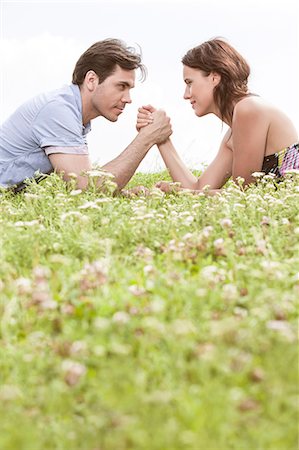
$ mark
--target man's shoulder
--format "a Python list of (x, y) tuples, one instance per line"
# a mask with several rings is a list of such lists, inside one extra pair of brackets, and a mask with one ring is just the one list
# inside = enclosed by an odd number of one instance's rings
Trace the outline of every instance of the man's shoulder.
[(82, 106), (79, 88), (74, 85), (66, 85), (59, 89), (41, 94), (32, 100), (37, 106), (37, 112), (36, 119), (47, 117), (68, 115), (68, 117), (71, 112), (71, 116), (78, 118), (81, 117), (82, 111)]
[(74, 85), (65, 85), (61, 87), (61, 88), (43, 93), (31, 100), (40, 100), (44, 106), (48, 104), (71, 105), (78, 107), (80, 106), (80, 92), (78, 87)]

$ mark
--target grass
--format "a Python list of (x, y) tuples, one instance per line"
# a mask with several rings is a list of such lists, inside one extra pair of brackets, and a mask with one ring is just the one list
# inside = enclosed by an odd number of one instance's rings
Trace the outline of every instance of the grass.
[[(38, 185), (31, 181), (23, 193), (1, 192), (0, 247), (1, 260), (0, 267), (0, 449), (7, 450), (264, 450), (296, 450), (298, 446), (298, 360), (299, 218), (298, 211), (299, 177), (294, 173), (277, 185), (267, 176), (244, 193), (230, 182), (220, 196), (210, 197), (181, 193), (166, 195), (155, 189), (147, 196), (129, 198), (108, 194), (113, 189), (107, 181), (106, 194), (98, 193), (92, 186), (83, 194), (65, 185), (58, 176), (52, 175)], [(150, 175), (136, 174), (130, 185), (142, 184), (150, 187), (167, 173)]]

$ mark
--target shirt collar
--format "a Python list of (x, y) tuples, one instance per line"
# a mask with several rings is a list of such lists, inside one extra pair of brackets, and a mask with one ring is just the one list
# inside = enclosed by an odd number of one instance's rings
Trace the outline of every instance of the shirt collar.
[[(75, 100), (78, 108), (81, 114), (81, 118), (82, 116), (82, 100), (79, 86), (75, 84), (72, 83), (70, 86), (74, 94)], [(85, 126), (82, 124), (83, 135), (87, 134), (91, 129), (91, 122), (89, 121)]]

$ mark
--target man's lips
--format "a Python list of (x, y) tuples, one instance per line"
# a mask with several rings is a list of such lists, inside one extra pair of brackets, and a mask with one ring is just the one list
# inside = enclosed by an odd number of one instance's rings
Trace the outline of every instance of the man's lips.
[(115, 109), (117, 109), (121, 114), (123, 112), (124, 108), (125, 107), (120, 107), (116, 106)]

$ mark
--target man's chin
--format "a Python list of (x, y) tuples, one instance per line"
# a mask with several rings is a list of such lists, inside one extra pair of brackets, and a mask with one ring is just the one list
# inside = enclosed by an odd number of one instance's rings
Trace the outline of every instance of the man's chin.
[(108, 116), (105, 116), (105, 117), (108, 121), (115, 122), (118, 120), (118, 116), (116, 115), (112, 115)]

